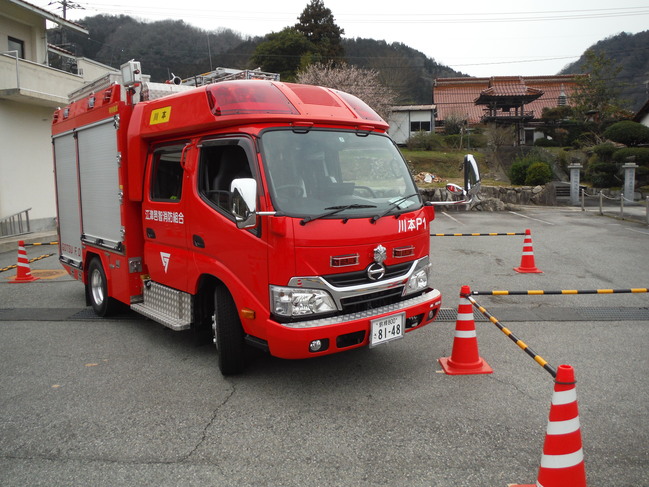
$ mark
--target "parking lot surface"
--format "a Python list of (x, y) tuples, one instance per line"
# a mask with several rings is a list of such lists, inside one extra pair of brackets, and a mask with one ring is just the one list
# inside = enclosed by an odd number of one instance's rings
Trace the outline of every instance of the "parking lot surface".
[[(431, 254), (437, 287), (444, 293), (443, 312), (438, 321), (389, 344), (311, 360), (287, 361), (256, 353), (245, 375), (225, 378), (219, 375), (214, 348), (189, 332), (174, 332), (129, 312), (111, 319), (97, 319), (85, 306), (83, 286), (61, 272), (55, 256), (31, 263), (32, 272), (43, 277), (32, 283), (10, 284), (14, 271), (0, 272), (0, 392), (0, 484), (4, 486), (261, 486), (500, 486), (534, 483), (539, 468), (553, 388), (553, 378), (491, 323), (475, 315), (480, 356), (494, 369), (489, 375), (450, 376), (443, 373), (437, 359), (451, 355), (460, 287), (466, 284), (479, 293), (494, 290), (579, 290), (649, 288), (649, 227), (570, 208), (525, 208), (512, 213), (438, 212), (430, 233), (498, 233), (531, 231), (535, 263), (542, 273), (524, 275), (513, 270), (521, 264), (523, 236), (463, 237), (431, 237)], [(646, 351), (649, 340), (649, 296), (645, 293), (509, 296), (478, 295), (474, 298), (552, 365), (568, 364), (574, 367), (588, 486), (649, 486), (649, 362)], [(16, 251), (0, 253), (0, 268), (16, 263)], [(57, 250), (29, 247), (29, 258)]]

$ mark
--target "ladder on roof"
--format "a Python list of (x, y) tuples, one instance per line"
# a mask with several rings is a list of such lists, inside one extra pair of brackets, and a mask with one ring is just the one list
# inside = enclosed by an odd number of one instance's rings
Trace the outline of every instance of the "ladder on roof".
[(215, 70), (188, 78), (181, 81), (181, 85), (192, 86), (201, 86), (223, 81), (236, 80), (264, 80), (279, 81), (281, 76), (277, 73), (265, 72), (258, 69), (252, 70), (243, 70), (219, 67)]

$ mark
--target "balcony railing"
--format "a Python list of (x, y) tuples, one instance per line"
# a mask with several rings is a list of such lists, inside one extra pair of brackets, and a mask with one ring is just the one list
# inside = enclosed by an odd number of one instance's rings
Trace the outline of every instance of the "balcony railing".
[(41, 64), (19, 58), (17, 51), (0, 52), (0, 97), (10, 99), (14, 98), (44, 106), (56, 106), (66, 104), (68, 100), (68, 94), (84, 85), (82, 77)]

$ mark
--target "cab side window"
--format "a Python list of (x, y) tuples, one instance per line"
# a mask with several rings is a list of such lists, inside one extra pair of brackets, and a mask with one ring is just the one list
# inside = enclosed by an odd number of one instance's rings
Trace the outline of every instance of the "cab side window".
[(182, 154), (182, 150), (170, 150), (168, 151), (160, 151), (154, 154), (151, 176), (151, 199), (158, 201), (176, 202), (180, 200), (182, 191), (183, 169), (180, 162)]
[(230, 143), (228, 144), (206, 145), (201, 148), (199, 190), (203, 198), (219, 209), (229, 214), (231, 213), (230, 200), (230, 192), (231, 184), (234, 179), (253, 177), (248, 157), (244, 148), (240, 145)]

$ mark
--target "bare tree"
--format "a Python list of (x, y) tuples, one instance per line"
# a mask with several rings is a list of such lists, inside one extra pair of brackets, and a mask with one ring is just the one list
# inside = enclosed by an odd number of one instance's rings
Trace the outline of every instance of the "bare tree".
[(395, 104), (396, 94), (380, 82), (378, 71), (359, 68), (348, 64), (335, 65), (330, 62), (326, 64), (317, 63), (307, 66), (304, 71), (298, 73), (297, 79), (299, 83), (323, 86), (349, 93), (361, 99), (375, 110), (385, 121), (389, 118), (391, 107)]

